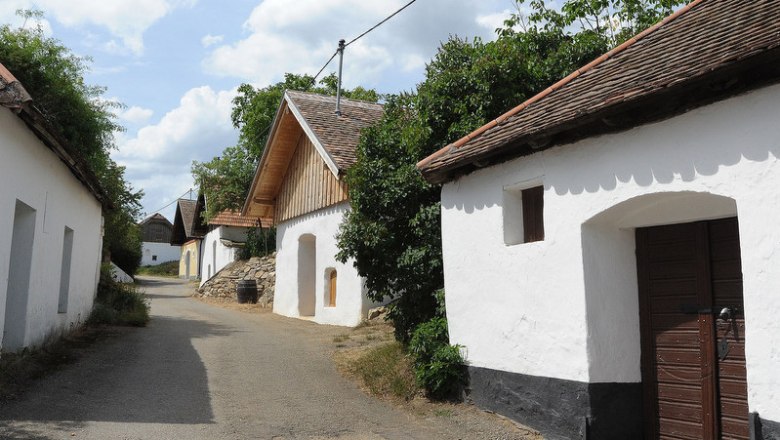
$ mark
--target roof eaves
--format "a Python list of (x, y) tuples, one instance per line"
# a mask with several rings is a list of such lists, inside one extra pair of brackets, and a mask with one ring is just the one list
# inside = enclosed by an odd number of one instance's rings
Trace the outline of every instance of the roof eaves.
[(435, 160), (462, 147), (471, 141), (482, 135), (489, 130), (501, 125), (510, 118), (543, 99), (552, 93), (562, 88), (586, 72), (619, 54), (656, 30), (681, 16), (704, 0), (694, 0), (677, 11), (650, 27), (568, 75), (551, 86), (493, 120), (480, 127), (458, 140), (443, 147), (417, 163), (416, 167), (421, 171)]

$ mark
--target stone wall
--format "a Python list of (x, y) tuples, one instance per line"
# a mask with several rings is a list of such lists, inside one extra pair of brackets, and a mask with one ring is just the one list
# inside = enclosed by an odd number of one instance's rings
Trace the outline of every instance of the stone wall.
[(270, 307), (273, 303), (275, 280), (275, 253), (265, 257), (254, 257), (248, 260), (235, 261), (226, 266), (197, 290), (201, 297), (213, 297), (236, 298), (236, 286), (239, 280), (256, 280), (258, 288), (259, 304), (263, 307)]

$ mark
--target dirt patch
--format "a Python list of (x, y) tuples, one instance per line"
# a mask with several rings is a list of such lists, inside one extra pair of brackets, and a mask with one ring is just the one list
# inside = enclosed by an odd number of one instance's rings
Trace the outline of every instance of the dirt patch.
[(273, 312), (271, 307), (265, 307), (261, 304), (240, 304), (234, 298), (218, 297), (203, 297), (198, 294), (194, 294), (191, 298), (210, 305), (232, 310), (241, 311), (241, 312), (257, 314), (265, 314)]
[[(419, 390), (409, 398), (401, 398), (402, 393), (384, 392), (376, 392), (383, 387), (373, 384), (367, 384), (361, 377), (360, 369), (365, 362), (366, 355), (381, 347), (388, 347), (394, 344), (393, 327), (384, 321), (368, 321), (353, 329), (348, 329), (332, 338), (334, 362), (342, 374), (354, 380), (365, 393), (389, 402), (396, 406), (425, 419), (435, 419), (444, 423), (455, 438), (466, 439), (496, 439), (543, 440), (539, 433), (502, 416), (481, 410), (472, 405), (458, 402), (438, 402), (427, 399)], [(414, 374), (410, 371), (400, 375)], [(403, 367), (404, 363), (399, 363), (399, 368)]]

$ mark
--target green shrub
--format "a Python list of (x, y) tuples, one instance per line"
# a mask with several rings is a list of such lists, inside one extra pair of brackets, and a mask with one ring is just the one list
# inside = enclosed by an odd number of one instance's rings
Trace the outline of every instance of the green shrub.
[(414, 365), (415, 375), (418, 385), (423, 388), (428, 396), (434, 399), (447, 399), (456, 398), (459, 392), (466, 383), (465, 361), (460, 353), (459, 346), (453, 346), (449, 344), (448, 330), (446, 318), (436, 317), (420, 325), (414, 330), (409, 346), (409, 351), (415, 357)]
[(161, 276), (170, 277), (177, 277), (179, 272), (179, 260), (164, 262), (158, 265), (150, 266), (144, 266), (138, 269), (137, 273), (140, 275)]
[(110, 273), (110, 266), (104, 264), (101, 268), (101, 274), (95, 304), (88, 320), (89, 324), (129, 325), (134, 326), (145, 326), (149, 320), (149, 305), (143, 293), (138, 290), (134, 285), (119, 283), (112, 279)]
[(247, 233), (247, 239), (245, 245), (241, 250), (240, 259), (248, 259), (252, 257), (260, 257), (268, 255), (276, 251), (276, 232), (275, 228), (271, 228), (251, 227)]

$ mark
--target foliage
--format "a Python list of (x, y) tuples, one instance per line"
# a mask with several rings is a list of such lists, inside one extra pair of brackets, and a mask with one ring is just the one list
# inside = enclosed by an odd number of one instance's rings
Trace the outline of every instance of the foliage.
[[(237, 96), (233, 99), (232, 122), (239, 131), (238, 145), (226, 148), (221, 156), (210, 161), (201, 163), (194, 161), (192, 167), (192, 174), (208, 202), (204, 215), (206, 220), (226, 209), (238, 210), (242, 207), (251, 183), (255, 169), (264, 149), (275, 116), (285, 90), (294, 90), (329, 95), (336, 95), (338, 78), (332, 73), (317, 82), (311, 76), (286, 73), (283, 81), (261, 88), (246, 84), (239, 86)], [(349, 90), (342, 90), (343, 97), (374, 102), (378, 101), (380, 97), (376, 91), (359, 87)]]
[(275, 228), (265, 228), (255, 227), (249, 229), (247, 233), (247, 240), (240, 257), (242, 259), (248, 259), (252, 257), (260, 257), (268, 255), (276, 251), (276, 232)]
[(138, 290), (134, 285), (120, 283), (112, 279), (110, 265), (104, 264), (101, 268), (98, 290), (93, 310), (88, 320), (89, 324), (127, 325), (132, 326), (145, 326), (149, 320), (149, 305), (143, 293)]
[(358, 377), (372, 395), (388, 395), (405, 400), (410, 400), (417, 394), (418, 390), (412, 368), (412, 363), (405, 351), (403, 345), (397, 342), (391, 342), (370, 349), (355, 360), (351, 367), (352, 373)]
[[(114, 209), (104, 210), (105, 221), (104, 252), (110, 253), (121, 268), (132, 275), (137, 267), (141, 256), (140, 234), (135, 223), (140, 210), (141, 191), (135, 191), (124, 178), (124, 168), (116, 164), (108, 155), (114, 147), (114, 133), (124, 129), (115, 122), (114, 111), (122, 105), (102, 98), (105, 88), (86, 84), (84, 76), (88, 69), (89, 58), (77, 56), (55, 39), (45, 36), (40, 25), (30, 28), (14, 28), (3, 24), (0, 28), (0, 60), (24, 86), (32, 97), (35, 105), (54, 129), (62, 135), (76, 156), (84, 160), (90, 169), (94, 172)], [(26, 21), (42, 19), (42, 13), (35, 11), (20, 11)]]
[[(627, 34), (639, 31), (683, 2), (679, 0), (567, 0), (561, 10), (548, 9), (543, 0), (517, 0), (518, 11), (525, 5), (533, 11), (527, 16), (517, 13), (508, 20), (495, 41), (465, 40), (453, 37), (443, 44), (426, 69), (426, 77), (415, 92), (388, 97), (384, 117), (377, 125), (363, 132), (357, 153), (357, 163), (349, 170), (347, 178), (352, 209), (341, 228), (339, 242), (341, 262), (353, 258), (359, 274), (365, 278), (369, 296), (376, 301), (393, 300), (389, 316), (395, 325), (398, 340), (408, 341), (415, 327), (435, 316), (442, 316), (433, 293), (443, 287), (440, 220), (440, 187), (426, 183), (415, 169), (416, 163), (444, 146), (455, 141), (539, 92), (624, 39)], [(605, 14), (615, 15), (608, 26), (604, 21)]]
[(225, 148), (221, 157), (216, 157), (208, 162), (202, 162), (193, 161), (192, 172), (201, 191), (205, 196), (207, 201), (204, 216), (207, 221), (226, 209), (236, 210), (241, 209), (252, 180), (257, 163), (257, 159), (244, 148), (237, 146)]
[(444, 399), (456, 397), (458, 393), (466, 382), (465, 361), (461, 355), (458, 346), (449, 345), (448, 329), (446, 319), (442, 317), (435, 317), (429, 321), (421, 324), (414, 330), (409, 346), (409, 351), (414, 357), (414, 369), (417, 382), (426, 392), (428, 396), (437, 399)]
[(158, 276), (169, 277), (178, 277), (179, 267), (179, 261), (175, 260), (161, 263), (157, 265), (153, 265), (143, 266), (136, 272), (140, 275)]

